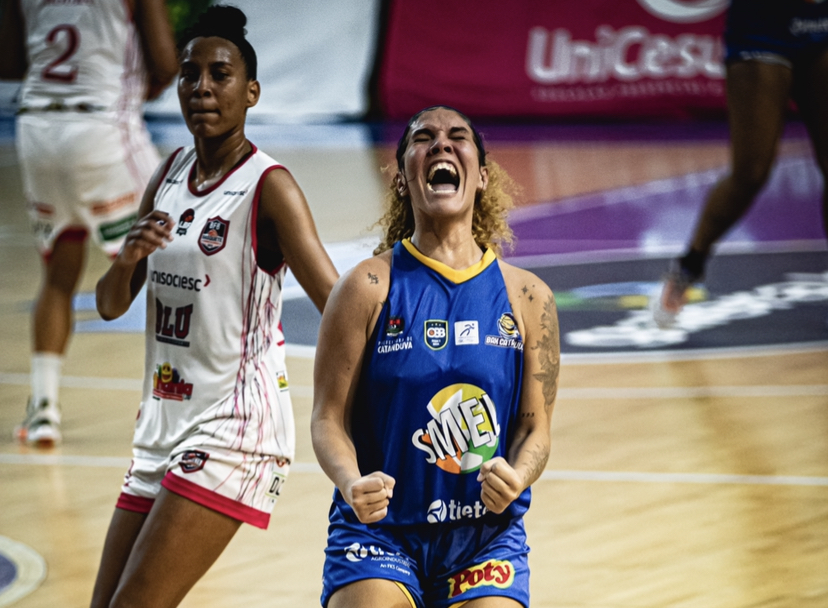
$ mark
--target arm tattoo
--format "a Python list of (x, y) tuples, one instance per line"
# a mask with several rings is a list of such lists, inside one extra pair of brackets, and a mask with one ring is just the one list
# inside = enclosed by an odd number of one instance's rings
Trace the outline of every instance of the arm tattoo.
[(532, 376), (543, 384), (542, 391), (544, 398), (544, 406), (547, 412), (554, 402), (557, 394), (560, 363), (560, 351), (556, 308), (554, 299), (551, 294), (544, 306), (544, 311), (541, 317), (541, 326), (543, 330), (541, 336), (533, 350), (539, 350), (539, 358), (541, 366), (541, 372)]
[(379, 283), (378, 276), (374, 274), (370, 273), (368, 273), (368, 277), (371, 284), (377, 284)]
[(529, 448), (526, 453), (529, 461), (529, 467), (525, 481), (526, 483), (530, 480), (537, 480), (543, 472), (547, 464), (549, 453), (539, 448)]

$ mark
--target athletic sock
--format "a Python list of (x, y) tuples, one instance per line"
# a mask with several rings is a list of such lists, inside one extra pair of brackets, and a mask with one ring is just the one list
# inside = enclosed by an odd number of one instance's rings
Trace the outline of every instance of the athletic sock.
[(45, 398), (53, 407), (57, 407), (63, 360), (63, 356), (55, 353), (39, 352), (33, 354), (31, 358), (31, 397), (34, 403), (40, 404)]
[(695, 281), (701, 278), (704, 274), (707, 257), (707, 254), (699, 252), (691, 248), (683, 257), (679, 258), (679, 266), (688, 274), (692, 281)]

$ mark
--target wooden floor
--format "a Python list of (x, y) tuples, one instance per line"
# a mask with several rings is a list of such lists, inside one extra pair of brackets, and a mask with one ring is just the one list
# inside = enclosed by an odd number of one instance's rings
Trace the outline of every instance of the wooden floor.
[[(533, 505), (527, 517), (534, 608), (825, 608), (828, 604), (828, 350), (816, 349), (688, 358), (604, 363), (564, 357), (559, 398), (553, 420), (553, 447), (546, 474), (534, 487)], [(128, 461), (143, 364), (143, 337), (137, 334), (77, 334), (70, 345), (62, 391), (65, 441), (61, 447), (44, 453), (11, 442), (12, 427), (20, 421), (28, 392), (29, 309), (39, 281), (39, 262), (28, 235), (12, 147), (0, 147), (0, 504), (0, 535), (29, 547), (46, 560), (47, 576), (35, 590), (12, 604), (17, 608), (87, 606), (104, 536)], [(291, 355), (288, 362), (297, 421), (297, 461), (267, 532), (244, 526), (224, 554), (181, 605), (192, 608), (318, 606), (327, 514), (332, 486), (316, 465), (309, 438), (312, 359)], [(543, 154), (558, 155), (567, 168), (554, 180), (542, 181), (525, 166), (514, 171), (536, 201), (724, 165), (727, 151), (722, 143), (694, 146), (593, 143), (588, 146), (547, 145)], [(308, 149), (280, 154), (305, 188), (325, 242), (358, 237), (378, 214), (381, 183), (370, 176), (388, 157), (388, 150), (363, 152)], [(80, 290), (91, 292), (107, 261), (93, 251)], [(508, 169), (510, 149), (505, 146), (501, 154)]]

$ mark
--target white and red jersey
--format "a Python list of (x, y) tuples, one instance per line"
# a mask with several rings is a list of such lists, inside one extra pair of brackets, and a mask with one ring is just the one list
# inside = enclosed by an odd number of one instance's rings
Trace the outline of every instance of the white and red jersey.
[(189, 187), (197, 158), (193, 147), (178, 150), (170, 157), (155, 199), (155, 208), (167, 212), (176, 222), (171, 243), (148, 256), (147, 291), (146, 365), (141, 410), (136, 424), (135, 447), (179, 453), (191, 446), (216, 447), (291, 460), (295, 449), (294, 424), (286, 374), (284, 338), (280, 325), (282, 288), (286, 266), (264, 270), (257, 264), (256, 221), (262, 184), (269, 171), (284, 168), (254, 146), (251, 153), (217, 183), (200, 192)]
[(125, 0), (20, 0), (25, 24), (29, 68), (21, 90), (20, 107), (29, 110), (35, 110), (58, 106), (66, 108), (118, 112), (139, 112), (145, 97), (148, 83), (139, 36)]

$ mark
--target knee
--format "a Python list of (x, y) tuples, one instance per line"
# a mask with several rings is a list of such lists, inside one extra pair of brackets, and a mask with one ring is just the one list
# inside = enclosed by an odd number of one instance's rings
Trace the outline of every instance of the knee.
[(731, 174), (731, 183), (733, 188), (740, 194), (748, 198), (754, 197), (762, 188), (768, 180), (771, 170), (771, 164), (757, 163), (748, 166), (736, 167)]

